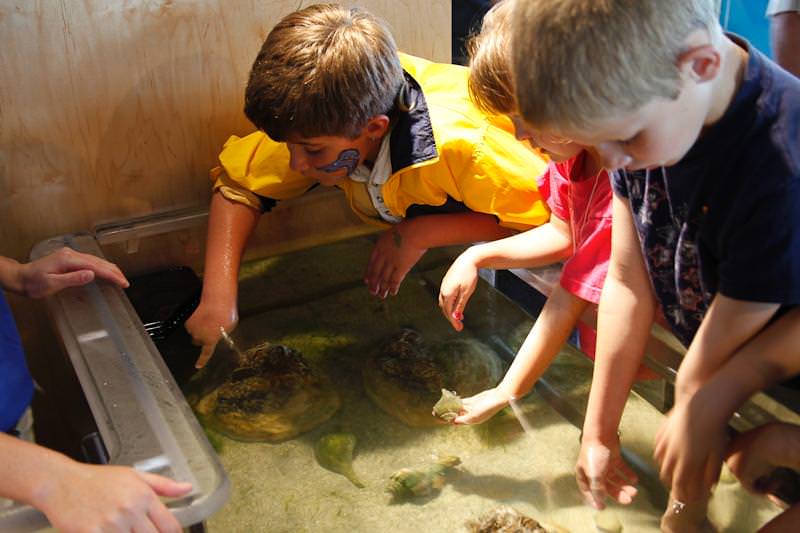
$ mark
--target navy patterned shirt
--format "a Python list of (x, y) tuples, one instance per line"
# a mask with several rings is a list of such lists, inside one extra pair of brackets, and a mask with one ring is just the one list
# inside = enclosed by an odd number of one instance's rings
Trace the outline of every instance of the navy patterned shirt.
[(793, 77), (746, 43), (736, 39), (750, 54), (742, 85), (722, 118), (704, 132), (683, 159), (674, 165), (647, 171), (616, 171), (613, 178), (614, 192), (628, 200), (653, 288), (665, 317), (676, 335), (686, 346), (690, 344), (714, 296), (718, 291), (731, 298), (748, 301), (776, 303), (788, 306), (800, 303), (800, 79)]

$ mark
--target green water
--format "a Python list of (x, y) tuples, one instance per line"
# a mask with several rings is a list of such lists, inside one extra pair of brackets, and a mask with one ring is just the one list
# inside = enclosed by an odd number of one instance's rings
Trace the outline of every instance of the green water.
[[(211, 532), (449, 532), (461, 530), (464, 523), (503, 503), (542, 522), (574, 532), (594, 531), (593, 511), (581, 503), (573, 473), (580, 431), (555, 412), (538, 394), (531, 394), (519, 403), (535, 432), (526, 434), (508, 409), (481, 426), (409, 428), (375, 406), (364, 393), (360, 369), (385, 339), (402, 327), (413, 327), (431, 341), (457, 335), (439, 312), (435, 296), (453, 250), (429, 252), (404, 283), (398, 296), (382, 301), (370, 296), (361, 280), (373, 243), (364, 237), (243, 265), (240, 286), (240, 324), (232, 335), (242, 350), (264, 340), (291, 346), (332, 379), (342, 399), (342, 407), (334, 417), (316, 429), (280, 444), (238, 442), (215, 434), (210, 435), (233, 484), (230, 502), (207, 522)], [(516, 350), (533, 320), (504, 296), (482, 281), (466, 311), (464, 335), (475, 336), (508, 358)], [(385, 489), (389, 476), (398, 469), (433, 460), (438, 455), (458, 455), (462, 463), (439, 492), (404, 504), (391, 501)], [(721, 484), (710, 514), (725, 531), (753, 531), (776, 511), (767, 504), (746, 495), (736, 484)], [(572, 410), (583, 412), (591, 376), (591, 362), (567, 345), (545, 377)], [(354, 470), (366, 487), (359, 489), (342, 476), (320, 467), (314, 459), (314, 445), (321, 436), (334, 430), (356, 435)], [(649, 461), (653, 438), (662, 416), (647, 403), (632, 395), (623, 420), (624, 445)], [(612, 506), (626, 532), (658, 531), (660, 497), (644, 487), (631, 507)], [(224, 368), (225, 346), (215, 356), (217, 368)]]

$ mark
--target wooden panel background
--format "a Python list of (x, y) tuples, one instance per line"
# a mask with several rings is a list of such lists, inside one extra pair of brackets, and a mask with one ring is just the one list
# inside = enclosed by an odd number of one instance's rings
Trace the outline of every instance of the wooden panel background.
[[(279, 0), (0, 0), (0, 73), (0, 180), (4, 193), (0, 198), (0, 254), (24, 260), (33, 244), (52, 235), (91, 228), (100, 223), (181, 207), (206, 206), (210, 195), (207, 171), (213, 166), (222, 143), (231, 133), (244, 134), (253, 129), (242, 113), (243, 89), (250, 66), (269, 29), (286, 13), (313, 2)], [(444, 62), (450, 61), (450, 0), (365, 0), (343, 4), (362, 6), (390, 22), (401, 50)]]

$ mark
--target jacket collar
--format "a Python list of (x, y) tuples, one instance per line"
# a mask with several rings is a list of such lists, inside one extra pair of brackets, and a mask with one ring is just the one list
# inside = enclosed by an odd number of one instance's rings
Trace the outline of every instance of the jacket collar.
[(390, 141), (390, 147), (392, 174), (405, 168), (437, 158), (438, 154), (427, 104), (423, 91), (419, 84), (408, 72), (404, 71), (407, 98), (412, 105), (411, 111), (405, 112), (401, 111), (395, 107), (392, 112), (393, 119), (397, 122), (393, 125)]

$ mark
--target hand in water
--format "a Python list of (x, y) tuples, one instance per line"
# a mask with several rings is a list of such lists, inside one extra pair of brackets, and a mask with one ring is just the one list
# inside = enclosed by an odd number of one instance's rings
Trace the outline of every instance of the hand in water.
[(463, 399), (463, 413), (453, 420), (453, 424), (479, 424), (489, 419), (508, 404), (508, 395), (499, 391), (496, 387), (481, 392), (473, 396)]
[(605, 509), (605, 499), (608, 495), (621, 504), (630, 504), (637, 493), (635, 485), (639, 479), (621, 457), (619, 441), (616, 436), (614, 443), (604, 443), (598, 440), (583, 439), (576, 469), (577, 482), (585, 502), (597, 509)]
[(225, 309), (219, 306), (211, 305), (205, 305), (201, 303), (185, 324), (187, 331), (191, 336), (194, 344), (201, 347), (201, 353), (195, 364), (196, 368), (202, 368), (211, 357), (217, 344), (221, 338), (221, 327), (228, 333), (233, 331), (239, 318), (235, 306), (231, 309)]

